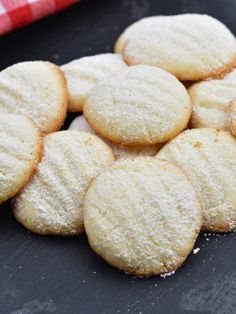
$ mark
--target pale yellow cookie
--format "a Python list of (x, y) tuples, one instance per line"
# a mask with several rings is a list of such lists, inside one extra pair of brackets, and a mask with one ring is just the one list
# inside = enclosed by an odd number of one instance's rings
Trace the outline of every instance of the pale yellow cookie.
[[(159, 144), (143, 146), (130, 147), (122, 145), (115, 144), (101, 136), (99, 136), (106, 144), (110, 146), (114, 154), (117, 159), (124, 158), (140, 156), (152, 156), (156, 155), (156, 154), (163, 145)], [(82, 115), (74, 119), (70, 125), (68, 129), (71, 130), (75, 130), (87, 132), (92, 134), (97, 135), (96, 133), (90, 126), (87, 122)]]
[(44, 235), (73, 235), (80, 234), (83, 230), (83, 215), (81, 207), (84, 195), (91, 180), (108, 166), (112, 164), (114, 157), (109, 147), (101, 140), (95, 136), (84, 132), (72, 131), (63, 131), (50, 134), (44, 138), (45, 152), (37, 171), (30, 182), (21, 192), (15, 200), (14, 205), (14, 214), (17, 220), (27, 228), (33, 232)]
[(152, 22), (142, 23), (142, 28), (134, 29), (126, 41), (123, 51), (124, 60), (130, 65), (145, 64), (159, 67), (171, 73), (181, 80), (190, 80), (195, 81), (214, 76), (217, 76), (228, 71), (234, 67), (236, 63), (236, 41), (234, 36), (225, 25), (211, 16), (198, 14), (183, 14), (172, 16), (157, 16), (155, 22), (152, 18)]
[(10, 114), (0, 114), (0, 203), (2, 203), (16, 194), (28, 181), (32, 175), (43, 152), (43, 144), (41, 134), (33, 121), (23, 116)]
[(161, 149), (157, 156), (159, 159), (163, 159), (174, 162), (182, 168), (192, 182), (196, 190), (197, 194), (202, 206), (204, 218), (203, 230), (215, 232), (227, 232), (236, 230), (236, 140), (229, 132), (211, 128), (201, 128), (199, 129), (194, 129), (183, 132)]
[(196, 197), (194, 189), (182, 170), (173, 164), (165, 161), (160, 161), (152, 157), (138, 157), (134, 159), (123, 159), (115, 162), (113, 166), (93, 180), (84, 198), (84, 223), (89, 242), (93, 250), (102, 257), (110, 264), (128, 273), (140, 276), (156, 275), (176, 270), (185, 260), (193, 247), (202, 224), (202, 217), (200, 204)]
[(189, 93), (193, 106), (193, 110), (191, 120), (191, 126), (195, 128), (204, 127), (221, 128), (219, 129), (229, 130), (229, 105), (232, 100), (236, 98), (236, 70), (234, 70), (228, 74), (222, 79), (205, 81), (193, 85), (188, 89)]
[(88, 94), (91, 90), (96, 84), (98, 82), (106, 76), (111, 74), (128, 66), (126, 64), (122, 59), (120, 55), (109, 53), (86, 57), (80, 58), (62, 66), (61, 68), (63, 71), (67, 80), (68, 87), (69, 93), (69, 105), (68, 110), (72, 112), (82, 111), (84, 102)]
[(86, 119), (95, 131), (115, 143), (126, 145), (146, 145), (166, 142), (182, 131), (186, 126), (189, 120), (191, 113), (191, 103), (187, 92), (184, 86), (172, 75), (158, 68), (144, 65), (130, 67), (111, 76), (107, 77), (96, 85), (89, 95), (85, 103), (83, 112)]
[(236, 136), (236, 100), (233, 100), (230, 104), (230, 128), (233, 135)]
[(0, 113), (12, 113), (21, 114), (29, 117), (33, 120), (43, 133), (49, 133), (60, 129), (65, 120), (68, 102), (68, 98), (66, 84), (63, 74), (59, 67), (49, 62), (37, 61), (31, 62), (24, 62), (13, 65), (0, 72)]
[(156, 16), (153, 16), (149, 17), (143, 18), (132, 24), (128, 26), (118, 38), (115, 43), (114, 50), (115, 53), (120, 54), (123, 52), (124, 47), (127, 40), (131, 35), (134, 31), (142, 31), (143, 27), (146, 27), (147, 25), (151, 25), (152, 22), (155, 22), (157, 17)]

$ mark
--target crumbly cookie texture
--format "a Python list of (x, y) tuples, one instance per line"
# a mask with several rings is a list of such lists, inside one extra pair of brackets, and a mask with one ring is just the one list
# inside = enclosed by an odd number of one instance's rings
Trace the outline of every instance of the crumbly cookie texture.
[(231, 101), (236, 98), (236, 70), (234, 70), (221, 79), (205, 81), (195, 84), (190, 87), (188, 91), (193, 105), (193, 110), (191, 118), (191, 126), (195, 128), (204, 127), (208, 127), (217, 128), (225, 130), (230, 130), (229, 115), (229, 106)]
[(229, 107), (230, 115), (230, 128), (233, 135), (236, 136), (236, 100), (233, 100), (230, 104), (230, 109)]
[(143, 22), (141, 29), (138, 27), (132, 31), (125, 43), (123, 51), (124, 60), (130, 65), (145, 64), (159, 67), (171, 73), (181, 80), (188, 80), (193, 81), (200, 80), (211, 77), (216, 77), (229, 71), (236, 65), (236, 41), (234, 36), (226, 26), (211, 16), (198, 14), (182, 14), (173, 16), (158, 16), (150, 22)]
[(102, 54), (86, 57), (71, 61), (71, 62), (62, 66), (61, 68), (64, 73), (67, 80), (68, 87), (69, 93), (69, 105), (68, 110), (72, 112), (82, 111), (84, 103), (88, 94), (96, 84), (98, 82), (106, 76), (114, 73), (119, 70), (123, 69), (127, 67), (126, 63), (122, 60), (121, 55), (109, 53), (105, 53), (107, 54)]
[(122, 71), (116, 72), (116, 75), (110, 76), (105, 79), (96, 85), (89, 95), (85, 103), (83, 111), (85, 118), (95, 131), (115, 143), (133, 146), (136, 145), (147, 145), (166, 142), (174, 137), (185, 128), (189, 120), (191, 113), (191, 105), (189, 96), (185, 88), (173, 75), (155, 67), (151, 67), (146, 65), (131, 66)]
[(217, 129), (209, 128), (200, 128), (186, 131), (179, 135), (160, 150), (156, 158), (168, 160), (174, 162), (182, 168), (192, 182), (202, 206), (204, 219), (203, 230), (215, 232), (228, 232), (236, 230), (236, 140), (229, 132)]
[(40, 131), (33, 122), (33, 121), (23, 116), (10, 114), (0, 114), (0, 187), (0, 204), (12, 197), (22, 189), (29, 180), (35, 170), (43, 152), (43, 143)]
[(27, 116), (32, 119), (43, 133), (47, 134), (60, 129), (65, 120), (68, 103), (68, 99), (66, 83), (64, 76), (59, 67), (49, 62), (37, 61), (30, 62), (22, 62), (11, 66), (0, 72), (0, 113), (8, 113), (21, 114)]
[(83, 223), (83, 215), (81, 207), (83, 198), (90, 182), (96, 175), (113, 163), (114, 157), (109, 147), (101, 140), (95, 136), (84, 132), (72, 131), (63, 131), (50, 134), (44, 138), (45, 152), (36, 172), (31, 181), (21, 192), (14, 201), (13, 210), (18, 221), (31, 231), (39, 234), (48, 235), (74, 235), (79, 234), (84, 230)]
[(85, 197), (83, 207), (85, 228), (89, 242), (93, 250), (110, 264), (126, 272), (140, 276), (156, 275), (172, 271), (179, 267), (184, 261), (192, 249), (202, 224), (202, 216), (200, 204), (196, 197), (194, 188), (180, 168), (171, 163), (159, 160), (153, 157), (138, 157), (134, 159), (124, 159), (115, 162), (111, 168), (94, 179), (91, 184)]
[[(117, 159), (132, 157), (141, 156), (154, 156), (160, 150), (163, 145), (164, 144), (159, 144), (142, 146), (138, 146), (132, 147), (121, 145), (115, 144), (101, 136), (98, 135), (112, 150), (114, 154)], [(92, 134), (97, 135), (95, 131), (92, 129), (83, 116), (84, 115), (81, 115), (74, 119), (70, 125), (68, 130), (75, 130), (87, 132)]]

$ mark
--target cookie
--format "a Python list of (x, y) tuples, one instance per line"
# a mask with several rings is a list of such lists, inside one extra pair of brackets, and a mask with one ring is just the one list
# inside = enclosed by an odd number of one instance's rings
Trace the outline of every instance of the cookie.
[(181, 80), (188, 80), (192, 81), (201, 80), (210, 77), (215, 77), (227, 72), (236, 65), (236, 41), (234, 36), (226, 26), (211, 16), (198, 14), (182, 14), (173, 16), (157, 16), (155, 22), (153, 19), (151, 23), (142, 23), (142, 29), (136, 29), (128, 36), (123, 51), (123, 55), (124, 59), (129, 65), (146, 64), (159, 67), (171, 73)]
[(0, 114), (0, 187), (0, 203), (2, 203), (16, 194), (29, 180), (32, 175), (43, 152), (43, 144), (41, 134), (33, 121), (24, 116), (9, 114)]
[(187, 92), (184, 86), (172, 75), (158, 68), (144, 65), (129, 67), (122, 71), (116, 72), (116, 75), (107, 77), (102, 81), (97, 84), (88, 96), (84, 106), (83, 112), (86, 119), (95, 131), (115, 143), (126, 145), (147, 145), (166, 142), (175, 136), (185, 128), (189, 120), (191, 113), (191, 103)]
[(209, 128), (199, 128), (185, 131), (161, 149), (157, 156), (159, 159), (163, 159), (174, 162), (182, 168), (192, 182), (195, 188), (203, 210), (204, 221), (203, 226), (203, 231), (218, 232), (228, 232), (236, 230), (236, 140), (229, 132), (217, 129)]
[(114, 50), (115, 53), (120, 54), (122, 53), (126, 42), (134, 31), (142, 31), (143, 27), (145, 27), (148, 25), (152, 25), (150, 24), (154, 21), (155, 22), (157, 18), (156, 16), (153, 16), (149, 17), (143, 18), (134, 23), (127, 27), (124, 31), (118, 38), (115, 43)]
[(204, 127), (219, 128), (225, 130), (229, 130), (229, 105), (232, 100), (236, 98), (236, 70), (234, 70), (221, 79), (205, 81), (195, 84), (190, 87), (188, 91), (193, 105), (193, 110), (191, 120), (191, 126), (195, 128)]
[(83, 215), (81, 205), (85, 192), (92, 178), (102, 171), (108, 166), (112, 164), (114, 157), (109, 147), (101, 140), (95, 136), (84, 132), (70, 131), (62, 131), (50, 134), (44, 138), (45, 152), (37, 171), (30, 182), (20, 193), (14, 201), (13, 209), (16, 219), (32, 232), (44, 235), (73, 235), (80, 234), (83, 230)]
[(230, 128), (233, 135), (236, 136), (236, 100), (233, 100), (230, 104)]
[[(150, 145), (144, 146), (128, 147), (123, 145), (119, 145), (115, 144), (108, 140), (100, 136), (100, 137), (112, 150), (114, 154), (117, 159), (124, 158), (140, 156), (152, 156), (156, 155), (156, 154), (162, 146), (162, 144)], [(74, 119), (70, 125), (68, 130), (75, 130), (87, 132), (92, 134), (97, 135), (96, 133), (90, 126), (87, 122), (82, 115)]]
[(46, 134), (54, 131), (59, 130), (65, 120), (68, 102), (68, 98), (66, 84), (63, 74), (59, 67), (49, 62), (37, 61), (31, 62), (24, 62), (13, 65), (0, 72), (0, 113), (10, 113), (21, 114), (30, 117), (36, 124), (42, 132)]
[(156, 275), (176, 270), (184, 261), (192, 249), (202, 224), (202, 217), (200, 204), (196, 197), (193, 187), (181, 169), (169, 162), (158, 160), (152, 157), (138, 157), (134, 159), (123, 159), (115, 162), (113, 166), (93, 180), (86, 194), (83, 205), (84, 213), (84, 223), (89, 242), (93, 250), (110, 264), (133, 275), (144, 276)]
[(124, 68), (128, 66), (126, 64), (122, 59), (120, 55), (109, 53), (80, 58), (62, 66), (61, 68), (63, 71), (67, 80), (68, 87), (69, 93), (69, 105), (68, 110), (72, 112), (82, 111), (84, 102), (88, 94), (91, 90), (96, 84), (98, 82), (106, 76)]

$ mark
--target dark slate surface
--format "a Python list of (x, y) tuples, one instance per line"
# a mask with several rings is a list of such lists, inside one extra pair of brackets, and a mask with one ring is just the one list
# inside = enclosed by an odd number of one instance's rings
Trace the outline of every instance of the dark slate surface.
[[(93, 253), (89, 247), (85, 236), (73, 238), (40, 237), (30, 233), (15, 221), (11, 214), (9, 202), (1, 205), (0, 218), (0, 314), (68, 313), (79, 314), (148, 313), (202, 313), (227, 314), (236, 313), (236, 252), (235, 247), (236, 235), (202, 235), (195, 245), (201, 250), (196, 254), (191, 254), (185, 264), (172, 276), (165, 278), (155, 277), (147, 279), (133, 278), (109, 266)], [(18, 61), (44, 59), (60, 64), (82, 56), (111, 51), (116, 37), (128, 24), (144, 16), (159, 14), (173, 14), (185, 12), (197, 12), (211, 14), (222, 21), (236, 34), (236, 24), (235, 20), (236, 0), (173, 0), (96, 0), (84, 0), (83, 2), (61, 13), (38, 22), (26, 28), (4, 36), (0, 40), (0, 65), (1, 69)]]

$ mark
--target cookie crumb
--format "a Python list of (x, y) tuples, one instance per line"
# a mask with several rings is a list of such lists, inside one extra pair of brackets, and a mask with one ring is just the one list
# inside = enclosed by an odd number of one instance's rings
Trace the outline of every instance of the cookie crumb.
[(200, 248), (197, 248), (193, 250), (193, 254), (195, 255), (196, 254), (200, 251)]
[(162, 274), (159, 276), (165, 279), (167, 277), (175, 274), (175, 271), (171, 271), (171, 272), (163, 274)]

